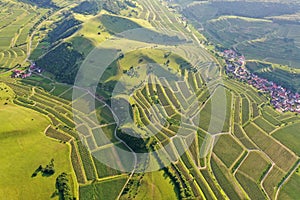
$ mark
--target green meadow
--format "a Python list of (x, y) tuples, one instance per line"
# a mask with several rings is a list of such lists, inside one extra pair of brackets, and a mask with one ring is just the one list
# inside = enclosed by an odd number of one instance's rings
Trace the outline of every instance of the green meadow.
[[(1, 147), (0, 152), (0, 170), (6, 173), (1, 173), (0, 178), (0, 196), (13, 200), (14, 199), (50, 199), (56, 190), (55, 181), (56, 177), (61, 173), (64, 172), (68, 173), (71, 180), (72, 189), (77, 197), (77, 186), (70, 160), (70, 146), (49, 138), (44, 135), (44, 131), (50, 123), (48, 119), (42, 115), (29, 109), (9, 104), (9, 105), (0, 105), (0, 117), (1, 121), (0, 128), (0, 143)], [(49, 163), (51, 159), (54, 159), (54, 163), (55, 173), (50, 176), (46, 176), (39, 172), (35, 178), (31, 176), (40, 165), (45, 166)], [(54, 195), (53, 199), (60, 199)]]

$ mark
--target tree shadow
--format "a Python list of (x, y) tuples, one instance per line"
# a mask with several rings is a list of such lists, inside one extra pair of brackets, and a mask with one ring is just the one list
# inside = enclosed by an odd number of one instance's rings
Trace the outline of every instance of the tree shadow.
[(41, 164), (33, 173), (31, 176), (33, 178), (37, 176), (40, 171), (41, 173), (42, 168)]
[(41, 165), (35, 170), (31, 176), (31, 178), (37, 177), (36, 176), (40, 173), (41, 173), (43, 177), (48, 177), (52, 176), (55, 172), (54, 165), (54, 159), (51, 159), (50, 163), (44, 167)]

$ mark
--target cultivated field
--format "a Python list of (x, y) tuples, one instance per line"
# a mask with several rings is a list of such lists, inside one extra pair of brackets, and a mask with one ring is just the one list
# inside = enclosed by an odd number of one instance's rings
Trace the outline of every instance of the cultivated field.
[[(1, 77), (0, 90), (0, 118), (8, 121), (0, 125), (0, 143), (2, 147), (0, 162), (8, 164), (0, 166), (1, 171), (6, 172), (1, 175), (0, 196), (5, 193), (11, 199), (48, 199), (55, 191), (55, 177), (63, 171), (68, 173), (74, 194), (81, 199), (265, 199), (296, 199), (299, 184), (298, 171), (299, 149), (297, 144), (299, 123), (299, 116), (289, 113), (279, 113), (268, 105), (268, 97), (248, 85), (226, 77), (220, 64), (202, 45), (204, 41), (203, 36), (184, 22), (178, 12), (166, 7), (167, 3), (154, 0), (141, 0), (136, 7), (121, 11), (125, 16), (116, 15), (104, 10), (95, 15), (71, 14), (71, 21), (64, 32), (52, 25), (58, 23), (64, 24), (63, 13), (74, 5), (67, 1), (54, 1), (60, 7), (42, 22), (37, 32), (42, 40), (35, 36), (32, 59), (55, 58), (64, 60), (64, 51), (55, 52), (60, 45), (68, 43), (67, 50), (73, 50), (66, 55), (78, 65), (70, 66), (69, 60), (58, 63), (55, 59), (46, 62), (54, 71), (37, 74), (25, 79), (12, 79), (6, 76)], [(84, 57), (96, 46), (108, 39), (111, 35), (146, 26), (151, 39), (134, 35), (125, 35), (127, 41), (123, 43), (112, 42), (108, 47), (118, 49), (119, 53), (125, 52), (107, 68), (96, 87), (75, 87), (70, 84), (64, 84), (57, 81), (61, 66), (68, 66), (62, 80), (68, 79), (83, 60), (73, 60), (73, 56), (77, 53)], [(258, 35), (273, 35), (274, 24), (268, 19), (263, 20), (246, 17), (226, 16), (211, 20), (206, 24), (211, 28), (207, 32), (221, 35), (206, 35), (210, 39), (225, 37), (228, 44), (241, 48), (249, 40), (251, 44), (268, 43), (268, 40), (257, 39)], [(31, 179), (32, 173), (41, 165), (47, 165), (53, 157), (56, 173), (48, 177), (39, 174)], [(11, 51), (20, 47), (9, 48), (14, 39), (0, 45), (6, 48), (0, 55), (0, 59), (9, 58), (15, 62), (11, 55), (17, 56)], [(17, 11), (33, 8), (29, 6), (22, 8), (16, 7), (13, 13), (6, 9), (2, 9), (11, 14), (23, 16), (15, 18), (24, 24), (30, 13)], [(187, 44), (182, 46), (169, 34), (170, 30), (179, 33)], [(168, 162), (163, 169), (148, 173), (143, 171), (149, 167), (158, 167)], [(53, 44), (46, 41), (51, 34), (60, 39)], [(26, 38), (20, 34), (16, 43), (22, 43)], [(110, 57), (111, 51), (103, 51), (104, 56)], [(140, 153), (151, 152), (149, 157), (143, 157)], [(240, 27), (244, 34), (239, 37), (237, 31)], [(28, 52), (26, 48), (22, 58), (24, 62)], [(265, 45), (259, 49), (264, 52), (269, 46)], [(232, 31), (233, 37), (226, 35), (226, 31)], [(90, 70), (85, 76), (93, 75), (94, 70)], [(10, 28), (3, 31), (11, 31), (12, 38), (16, 37)], [(117, 85), (119, 94), (113, 96)], [(129, 47), (129, 41), (138, 46)], [(72, 94), (77, 94), (79, 98), (74, 100)], [(40, 12), (48, 10), (45, 8), (38, 8)], [(154, 33), (150, 26), (161, 33)], [(122, 155), (121, 151), (127, 151), (127, 156)], [(210, 7), (206, 12), (216, 10)], [(244, 13), (252, 13), (251, 8)], [(275, 51), (274, 58), (280, 53)], [(12, 7), (8, 3), (3, 6)], [(155, 68), (148, 67), (155, 64)], [(171, 75), (166, 77), (161, 74)], [(31, 16), (37, 20), (37, 16)]]

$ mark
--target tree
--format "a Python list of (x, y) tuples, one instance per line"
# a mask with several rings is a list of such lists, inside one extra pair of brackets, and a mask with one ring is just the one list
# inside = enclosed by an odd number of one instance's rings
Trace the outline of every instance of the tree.
[(74, 198), (70, 187), (67, 173), (64, 172), (58, 176), (56, 180), (56, 187), (58, 191), (59, 195), (61, 195), (61, 198), (64, 200), (73, 200)]

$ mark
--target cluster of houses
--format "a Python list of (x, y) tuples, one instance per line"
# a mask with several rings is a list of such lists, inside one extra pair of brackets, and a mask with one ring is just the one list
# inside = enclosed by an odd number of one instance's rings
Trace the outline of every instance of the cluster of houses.
[(32, 73), (36, 72), (37, 73), (41, 73), (42, 71), (43, 70), (39, 67), (35, 65), (37, 64), (34, 63), (31, 63), (31, 64), (28, 69), (24, 70), (17, 70), (19, 69), (14, 70), (11, 77), (14, 78), (20, 78), (24, 79), (31, 76), (32, 74)]
[(222, 54), (226, 61), (226, 73), (233, 75), (237, 79), (241, 81), (246, 82), (256, 88), (261, 92), (269, 94), (271, 98), (271, 103), (274, 107), (276, 109), (283, 112), (287, 112), (287, 111), (300, 113), (300, 96), (297, 92), (296, 94), (285, 88), (273, 82), (258, 76), (253, 73), (249, 72), (245, 66), (246, 62), (245, 57), (239, 55), (235, 51), (231, 50), (225, 50)]

